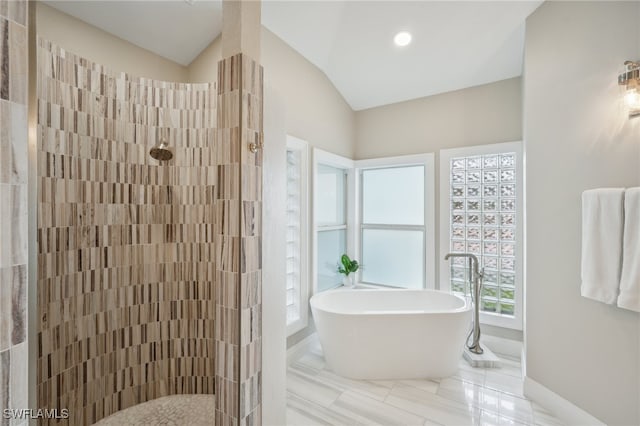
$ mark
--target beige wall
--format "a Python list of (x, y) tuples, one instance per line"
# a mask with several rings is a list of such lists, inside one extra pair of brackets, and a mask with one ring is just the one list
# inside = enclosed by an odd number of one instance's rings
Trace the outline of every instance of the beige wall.
[(135, 76), (167, 81), (188, 82), (188, 72), (187, 68), (112, 35), (73, 17), (39, 2), (35, 2), (36, 7), (37, 31), (38, 35), (74, 53), (103, 65), (116, 72), (125, 72)]
[[(356, 159), (361, 159), (432, 152), (437, 153), (442, 149), (522, 140), (522, 91), (520, 77), (484, 85), (374, 108), (356, 112)], [(487, 334), (519, 341), (523, 340), (522, 331), (483, 325), (483, 332)], [(439, 173), (436, 173), (436, 200), (439, 200)], [(439, 227), (435, 226), (436, 247), (439, 247)], [(439, 223), (439, 209), (436, 209), (436, 224)], [(439, 275), (439, 263), (436, 262), (436, 274)]]
[(436, 152), (441, 149), (522, 140), (521, 89), (521, 78), (515, 78), (484, 85), (356, 112), (356, 159), (360, 159), (429, 152)]
[(265, 71), (265, 80), (267, 85), (271, 85), (283, 98), (286, 108), (287, 133), (291, 135), (307, 141), (316, 147), (344, 156), (354, 158), (356, 131), (353, 111), (323, 72), (313, 65), (271, 32), (263, 28), (262, 49), (262, 61)]
[(188, 67), (188, 81), (195, 83), (202, 83), (206, 82), (217, 81), (217, 72), (218, 63), (222, 58), (222, 47), (221, 36), (219, 36), (195, 58)]
[[(294, 50), (274, 34), (263, 27), (262, 32), (262, 54), (261, 61), (265, 71), (265, 85), (273, 88), (283, 100), (286, 111), (286, 124), (287, 134), (303, 139), (314, 146), (352, 159), (355, 152), (355, 114), (324, 73)], [(218, 38), (189, 65), (189, 78), (191, 82), (203, 82), (215, 79), (217, 63), (221, 58), (220, 38)]]
[(524, 77), (524, 133), (527, 169), (527, 203), (526, 346), (527, 376), (610, 425), (640, 425), (640, 314), (580, 297), (581, 225), (581, 192), (589, 188), (636, 186), (640, 184), (640, 119), (629, 120), (620, 105), (621, 98), (615, 77), (626, 59), (640, 59), (639, 26), (640, 2), (546, 2), (527, 20)]

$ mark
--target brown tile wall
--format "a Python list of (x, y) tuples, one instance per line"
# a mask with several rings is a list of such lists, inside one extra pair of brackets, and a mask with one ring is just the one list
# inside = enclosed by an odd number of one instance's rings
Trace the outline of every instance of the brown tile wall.
[[(216, 92), (213, 84), (166, 83), (113, 72), (40, 39), (38, 51), (38, 359), (38, 405), (42, 408), (69, 408), (70, 418), (65, 424), (86, 425), (137, 403), (170, 394), (214, 393), (215, 321), (214, 285), (228, 278), (217, 269), (227, 266), (230, 258), (224, 249), (216, 253), (215, 236), (230, 223), (217, 221), (223, 206), (215, 201), (218, 193), (230, 190), (232, 184), (215, 164)], [(174, 159), (162, 164), (147, 154), (163, 135), (174, 149)], [(227, 327), (222, 319), (215, 326)]]
[(218, 62), (218, 142), (216, 153), (218, 168), (218, 182), (217, 211), (219, 220), (217, 229), (216, 266), (219, 285), (216, 301), (216, 426), (261, 425), (261, 397), (262, 389), (261, 358), (262, 258), (261, 247), (262, 225), (262, 150), (255, 153), (249, 151), (250, 142), (260, 143), (263, 133), (263, 71), (261, 66), (246, 55), (239, 54)]
[(8, 419), (4, 414), (5, 409), (28, 409), (27, 394), (27, 329), (27, 199), (28, 151), (27, 126), (27, 2), (23, 0), (12, 1), (0, 0), (0, 426), (19, 425), (26, 424), (26, 419)]

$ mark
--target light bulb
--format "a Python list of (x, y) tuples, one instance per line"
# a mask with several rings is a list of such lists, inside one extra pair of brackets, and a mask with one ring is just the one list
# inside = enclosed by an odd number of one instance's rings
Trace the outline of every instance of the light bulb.
[(397, 33), (394, 38), (394, 43), (398, 46), (404, 47), (411, 43), (412, 37), (412, 36), (409, 32), (403, 31), (398, 33)]
[(638, 109), (640, 109), (640, 94), (637, 89), (633, 88), (634, 89), (628, 89), (624, 97), (624, 100), (627, 107), (633, 110)]

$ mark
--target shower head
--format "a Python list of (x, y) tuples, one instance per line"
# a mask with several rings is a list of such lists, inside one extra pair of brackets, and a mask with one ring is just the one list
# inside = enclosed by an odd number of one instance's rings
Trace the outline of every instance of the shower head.
[(160, 143), (152, 148), (149, 153), (151, 157), (157, 160), (162, 161), (167, 161), (172, 159), (173, 155), (172, 151), (169, 149), (169, 145), (165, 140), (161, 140)]

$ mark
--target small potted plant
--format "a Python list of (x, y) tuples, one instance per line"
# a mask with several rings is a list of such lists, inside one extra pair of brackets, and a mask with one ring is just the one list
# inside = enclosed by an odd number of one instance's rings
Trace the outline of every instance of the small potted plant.
[(338, 269), (338, 272), (344, 275), (343, 282), (344, 287), (353, 287), (354, 284), (352, 276), (349, 275), (354, 272), (356, 272), (359, 268), (359, 263), (355, 260), (351, 260), (347, 254), (342, 254), (340, 261), (340, 265)]

